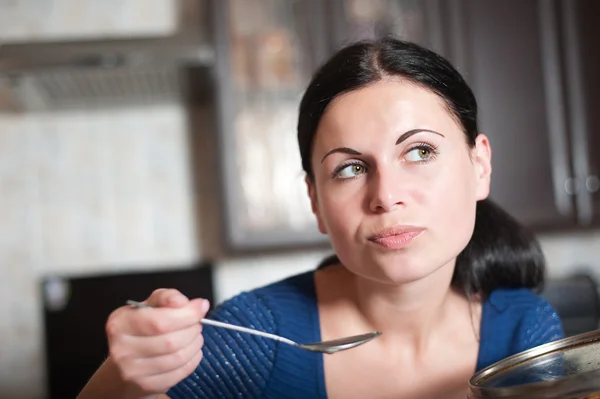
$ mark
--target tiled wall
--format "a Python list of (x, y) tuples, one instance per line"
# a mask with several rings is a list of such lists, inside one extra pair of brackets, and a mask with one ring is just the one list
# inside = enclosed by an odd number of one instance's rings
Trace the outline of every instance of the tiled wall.
[(174, 105), (151, 108), (57, 114), (0, 115), (0, 268), (0, 398), (42, 398), (43, 377), (40, 320), (41, 302), (38, 291), (39, 276), (53, 273), (72, 274), (119, 271), (125, 266), (132, 269), (169, 264), (189, 264), (198, 259), (196, 229), (188, 160), (187, 124), (185, 114), (181, 108)]
[[(189, 174), (186, 117), (182, 109), (175, 106), (103, 112), (94, 111), (57, 114), (0, 115), (0, 292), (0, 398), (40, 399), (44, 397), (44, 379), (40, 329), (40, 300), (37, 289), (40, 276), (53, 273), (77, 274), (112, 271), (125, 265), (129, 268), (150, 268), (156, 265), (190, 263), (198, 258), (196, 228)], [(14, 42), (170, 35), (177, 27), (182, 6), (189, 5), (187, 0), (0, 0), (0, 44)]]

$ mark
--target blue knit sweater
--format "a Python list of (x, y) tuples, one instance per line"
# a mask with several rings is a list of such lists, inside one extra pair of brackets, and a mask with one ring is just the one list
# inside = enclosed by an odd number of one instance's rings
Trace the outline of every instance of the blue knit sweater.
[[(203, 351), (204, 357), (195, 371), (166, 394), (173, 399), (226, 398), (327, 398), (322, 355), (305, 351), (271, 340), (234, 331), (205, 326), (203, 330), (205, 341)], [(221, 321), (249, 327), (283, 336), (302, 343), (320, 341), (320, 329), (313, 271), (295, 276), (259, 289), (241, 294), (225, 302), (212, 311), (209, 317)], [(557, 313), (545, 300), (526, 289), (500, 289), (493, 292), (483, 305), (477, 371), (508, 356), (563, 337), (562, 327)]]

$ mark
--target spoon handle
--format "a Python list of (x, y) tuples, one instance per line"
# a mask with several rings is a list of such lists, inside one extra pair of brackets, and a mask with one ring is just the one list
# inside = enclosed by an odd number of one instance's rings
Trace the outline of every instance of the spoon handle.
[(215, 326), (238, 331), (279, 341), (293, 346), (297, 346), (297, 344), (293, 341), (283, 337), (277, 335), (264, 332), (248, 328), (235, 325), (217, 321), (209, 319), (203, 319), (200, 321), (204, 324)]
[[(204, 318), (200, 321), (203, 324), (224, 328), (237, 331), (246, 333), (271, 339), (288, 344), (294, 346), (299, 346), (296, 342), (280, 336), (244, 327), (226, 323)], [(129, 300), (127, 302), (128, 305), (138, 308), (150, 308), (151, 306), (144, 304), (145, 303)]]

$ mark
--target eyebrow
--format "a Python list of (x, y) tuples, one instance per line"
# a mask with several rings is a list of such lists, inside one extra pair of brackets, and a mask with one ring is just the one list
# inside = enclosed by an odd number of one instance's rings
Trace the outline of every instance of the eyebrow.
[(326, 157), (334, 153), (343, 153), (353, 155), (362, 155), (362, 153), (347, 147), (340, 147), (331, 150), (325, 154), (321, 161), (322, 164)]
[(412, 129), (402, 134), (397, 140), (395, 144), (397, 145), (401, 143), (409, 138), (414, 135), (421, 132), (427, 132), (432, 133), (445, 137), (444, 135), (436, 131), (435, 131), (428, 129)]
[[(395, 145), (398, 145), (412, 136), (421, 132), (427, 132), (436, 134), (440, 136), (445, 137), (443, 134), (429, 129), (412, 129), (402, 134), (396, 141)], [(330, 150), (326, 153), (321, 161), (322, 164), (325, 159), (328, 156), (335, 153), (342, 153), (352, 155), (363, 155), (359, 151), (346, 147), (341, 147)]]

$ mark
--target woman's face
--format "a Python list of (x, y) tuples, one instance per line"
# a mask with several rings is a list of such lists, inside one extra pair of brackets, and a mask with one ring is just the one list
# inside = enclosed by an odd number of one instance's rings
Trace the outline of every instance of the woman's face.
[(489, 143), (484, 135), (479, 135), (474, 149), (468, 146), (463, 131), (441, 99), (431, 91), (406, 81), (392, 78), (340, 96), (330, 103), (320, 122), (313, 145), (312, 162), (314, 181), (307, 180), (311, 201), (321, 232), (329, 235), (333, 246), (342, 263), (354, 273), (380, 282), (400, 284), (418, 280), (447, 265), (453, 267), (455, 258), (466, 246), (473, 232), (476, 202), (488, 196), (491, 170)]

